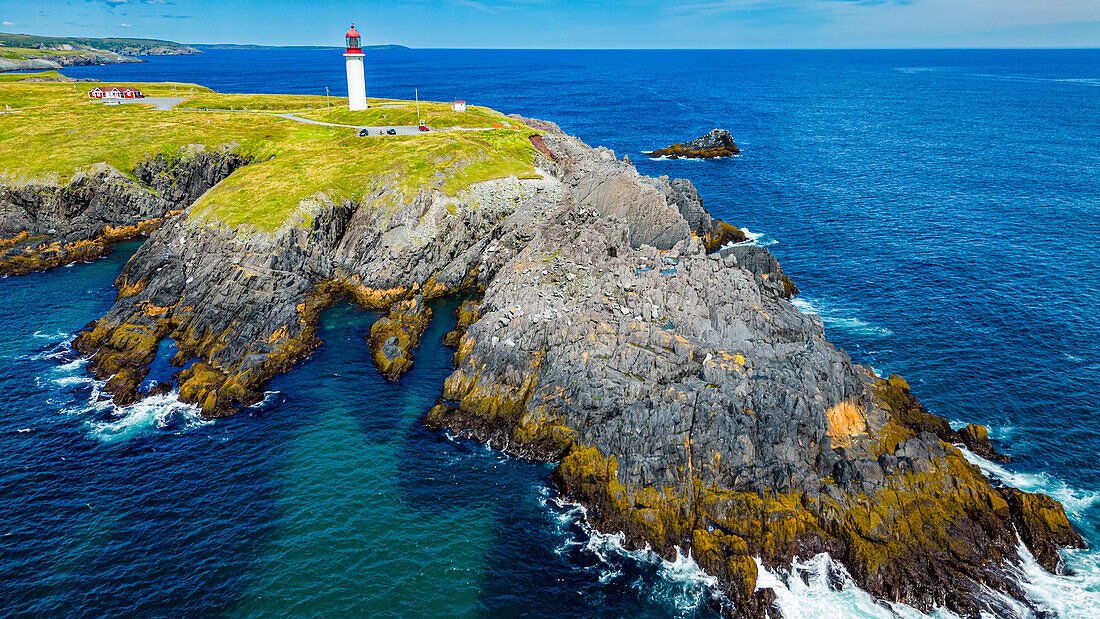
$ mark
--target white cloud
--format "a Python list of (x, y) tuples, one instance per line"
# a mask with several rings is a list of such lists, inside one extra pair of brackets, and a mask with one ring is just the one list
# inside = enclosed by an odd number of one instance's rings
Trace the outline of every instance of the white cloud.
[(3, 21), (2, 24), (4, 26), (12, 26), (16, 25), (16, 23), (9, 21)]
[(121, 23), (120, 26), (126, 28), (130, 28), (131, 26), (131, 24), (127, 23)]

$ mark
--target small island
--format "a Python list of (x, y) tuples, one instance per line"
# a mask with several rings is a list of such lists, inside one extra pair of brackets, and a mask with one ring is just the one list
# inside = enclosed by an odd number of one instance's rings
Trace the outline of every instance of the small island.
[(721, 129), (715, 129), (705, 135), (688, 142), (676, 144), (662, 149), (645, 153), (652, 157), (658, 158), (662, 157), (671, 159), (684, 158), (708, 159), (728, 157), (736, 155), (741, 152), (732, 137), (729, 131)]
[[(149, 236), (119, 274), (114, 306), (83, 329), (73, 344), (118, 404), (170, 391), (211, 417), (230, 415), (262, 399), (263, 386), (277, 373), (290, 371), (318, 346), (318, 315), (343, 298), (385, 313), (365, 341), (380, 372), (393, 381), (415, 362), (413, 350), (433, 318), (432, 301), (461, 293), (456, 329), (444, 340), (455, 347), (453, 372), (423, 423), (476, 438), (520, 456), (560, 464), (552, 478), (560, 492), (587, 506), (589, 520), (599, 531), (622, 532), (628, 548), (649, 547), (668, 560), (688, 551), (744, 617), (776, 616), (773, 591), (757, 587), (758, 566), (789, 566), (793, 559), (828, 551), (870, 595), (927, 610), (943, 607), (970, 618), (987, 611), (988, 590), (1027, 599), (1015, 576), (1021, 541), (1045, 569), (1059, 570), (1059, 548), (1085, 545), (1056, 499), (991, 483), (955, 444), (995, 455), (985, 427), (955, 431), (946, 420), (927, 411), (901, 376), (880, 377), (828, 341), (820, 317), (803, 314), (790, 300), (798, 291), (768, 249), (747, 244), (737, 227), (711, 216), (690, 180), (646, 177), (609, 149), (589, 146), (551, 122), (439, 103), (370, 99), (368, 109), (352, 111), (346, 98), (215, 93), (195, 84), (116, 84), (140, 88), (149, 98), (112, 106), (80, 96), (53, 75), (0, 75), (0, 102), (14, 109), (0, 116), (0, 273), (11, 276), (96, 258), (119, 239)], [(166, 340), (174, 346), (172, 382), (141, 392), (143, 381)], [(726, 132), (711, 132), (700, 150), (737, 149)], [(413, 130), (396, 136), (372, 130), (409, 124)]]

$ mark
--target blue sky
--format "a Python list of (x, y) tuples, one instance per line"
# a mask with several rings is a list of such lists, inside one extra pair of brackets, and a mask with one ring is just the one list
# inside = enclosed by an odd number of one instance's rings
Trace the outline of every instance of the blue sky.
[(652, 0), (371, 0), (314, 2), (303, 0), (0, 0), (0, 31), (99, 37), (114, 36), (161, 38), (188, 43), (227, 43), (338, 45), (349, 22), (356, 22), (368, 44), (397, 43), (415, 47), (561, 48), (865, 48), (926, 47), (1100, 47), (1100, 0), (683, 0), (679, 2)]

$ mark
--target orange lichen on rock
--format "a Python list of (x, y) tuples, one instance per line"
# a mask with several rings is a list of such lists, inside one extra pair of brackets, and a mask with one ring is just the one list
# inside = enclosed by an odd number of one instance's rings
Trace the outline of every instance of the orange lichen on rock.
[(866, 434), (868, 430), (866, 414), (862, 407), (854, 401), (846, 401), (837, 404), (827, 409), (826, 414), (828, 425), (827, 433), (832, 438), (834, 446), (849, 446), (853, 436)]

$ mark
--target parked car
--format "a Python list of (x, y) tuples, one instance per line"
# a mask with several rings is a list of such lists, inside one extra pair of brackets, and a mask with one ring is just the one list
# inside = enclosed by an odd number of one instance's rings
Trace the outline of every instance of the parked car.
[(385, 132), (389, 135), (395, 135), (397, 134), (396, 130), (391, 128), (392, 129), (389, 129)]
[(421, 125), (418, 127), (419, 131), (424, 132), (429, 131), (429, 129), (428, 127), (424, 125)]
[(359, 131), (358, 135), (361, 137), (365, 137), (369, 135), (369, 130), (365, 128)]

